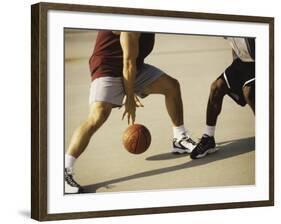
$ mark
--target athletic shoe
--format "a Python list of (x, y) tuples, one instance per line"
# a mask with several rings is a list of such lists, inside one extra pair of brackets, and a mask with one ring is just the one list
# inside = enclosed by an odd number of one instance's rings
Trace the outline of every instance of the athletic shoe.
[(207, 135), (203, 135), (200, 141), (192, 152), (190, 156), (193, 159), (198, 159), (203, 157), (209, 154), (213, 153), (217, 151), (216, 146), (215, 140), (213, 136), (212, 137)]
[(182, 138), (174, 138), (173, 141), (172, 153), (179, 154), (187, 153), (191, 153), (194, 148), (195, 148), (196, 144), (196, 142), (192, 140), (189, 136), (183, 135)]
[(80, 185), (75, 181), (73, 177), (73, 173), (71, 169), (67, 168), (65, 168), (65, 193), (69, 194), (80, 193), (82, 192), (82, 189)]

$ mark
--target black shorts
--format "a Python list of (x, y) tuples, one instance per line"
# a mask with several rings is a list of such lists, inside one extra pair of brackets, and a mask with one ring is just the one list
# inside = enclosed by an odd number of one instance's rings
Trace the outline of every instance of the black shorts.
[(223, 78), (226, 83), (228, 90), (227, 94), (237, 103), (242, 106), (246, 106), (246, 103), (243, 92), (243, 87), (251, 85), (255, 85), (255, 62), (243, 62), (238, 58), (233, 61), (233, 62), (224, 72), (219, 78)]

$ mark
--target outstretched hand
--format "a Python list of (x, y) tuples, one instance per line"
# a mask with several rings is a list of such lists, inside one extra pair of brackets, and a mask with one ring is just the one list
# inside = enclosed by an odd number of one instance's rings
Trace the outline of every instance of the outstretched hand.
[(129, 124), (131, 123), (134, 124), (136, 116), (136, 107), (143, 107), (142, 103), (140, 101), (137, 96), (130, 97), (126, 96), (125, 103), (125, 110), (123, 114), (122, 119), (122, 121), (127, 114), (128, 125)]

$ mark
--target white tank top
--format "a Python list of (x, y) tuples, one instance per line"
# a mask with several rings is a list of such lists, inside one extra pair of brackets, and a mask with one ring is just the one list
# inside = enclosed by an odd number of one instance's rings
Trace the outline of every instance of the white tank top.
[(242, 61), (247, 62), (254, 62), (253, 58), (250, 55), (250, 53), (247, 45), (246, 40), (245, 38), (235, 38), (227, 37), (226, 39), (228, 40), (232, 48), (236, 54)]

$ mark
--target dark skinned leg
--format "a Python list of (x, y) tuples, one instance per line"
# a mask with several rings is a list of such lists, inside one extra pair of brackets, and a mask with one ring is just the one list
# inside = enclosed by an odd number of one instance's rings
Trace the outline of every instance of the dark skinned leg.
[(255, 115), (255, 85), (248, 85), (250, 86), (245, 86), (243, 89), (243, 94), (246, 101), (248, 105), (249, 105)]
[(215, 126), (217, 122), (217, 118), (219, 115), (221, 111), (223, 100), (223, 99), (226, 94), (228, 89), (226, 84), (223, 78), (219, 78), (212, 83), (210, 93), (207, 107), (206, 124), (209, 126)]

